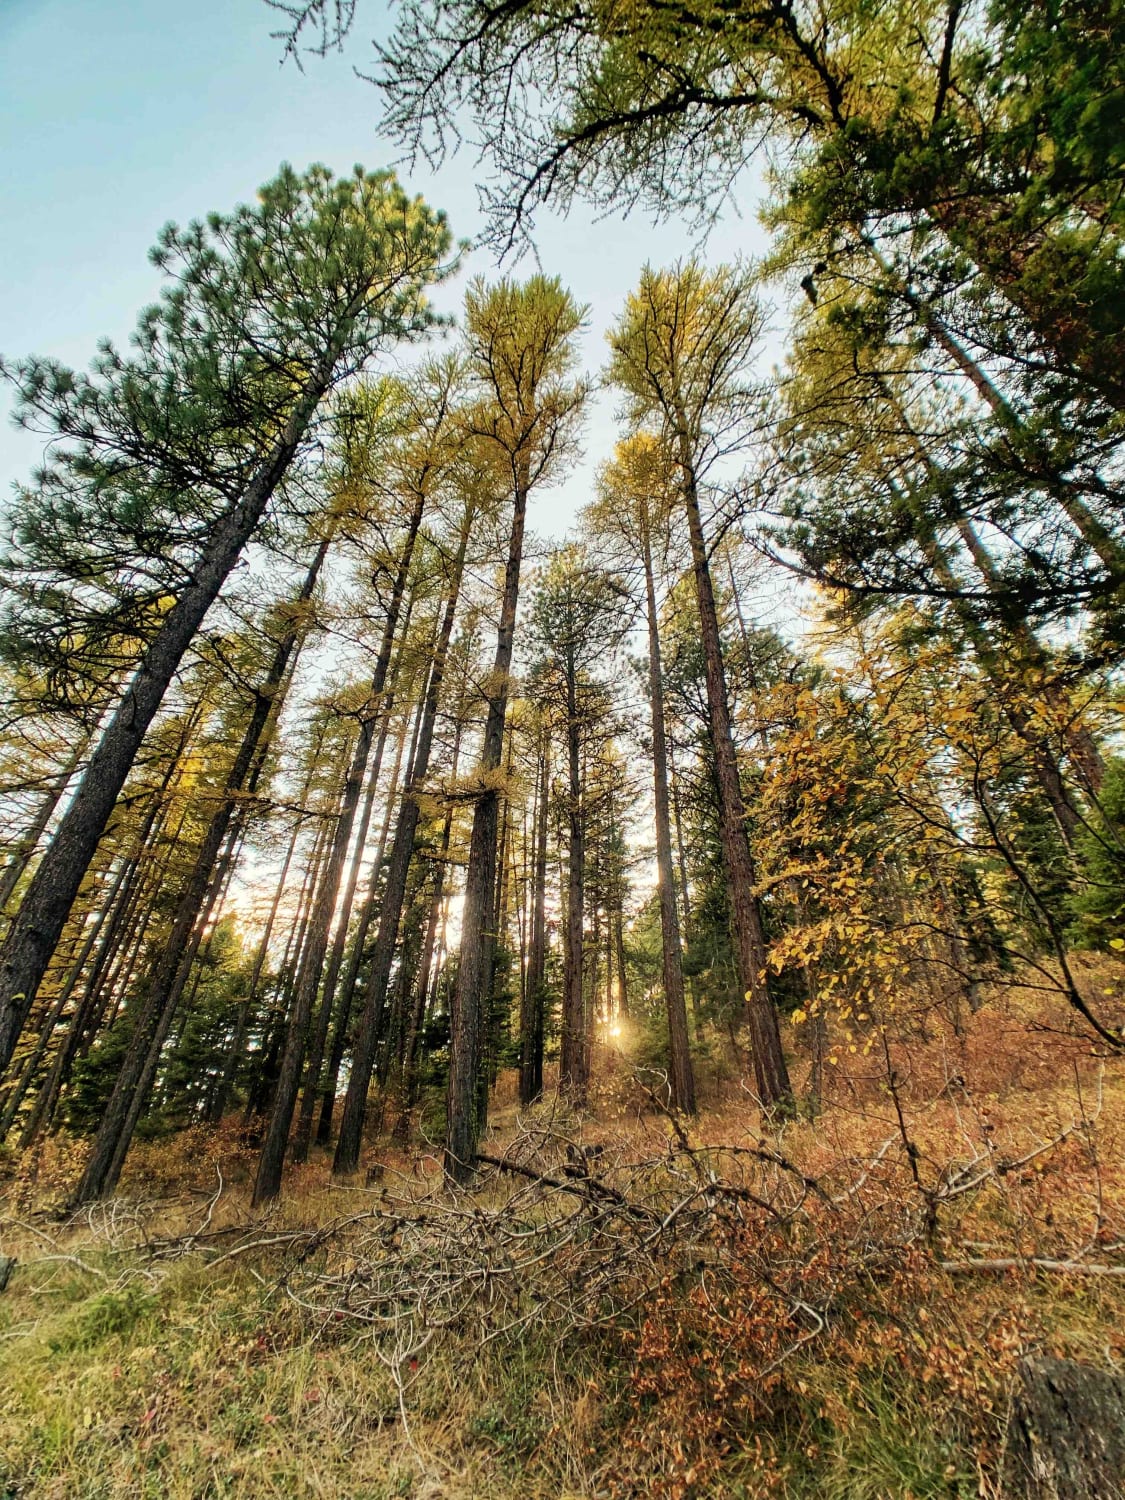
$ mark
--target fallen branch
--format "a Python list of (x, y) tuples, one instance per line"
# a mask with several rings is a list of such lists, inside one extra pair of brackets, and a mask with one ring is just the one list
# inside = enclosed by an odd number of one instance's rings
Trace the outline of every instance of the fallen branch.
[(1040, 1257), (984, 1259), (974, 1258), (959, 1261), (939, 1261), (940, 1268), (952, 1274), (974, 1272), (1001, 1273), (1013, 1270), (1040, 1270), (1060, 1274), (1091, 1276), (1125, 1277), (1125, 1265), (1114, 1266), (1069, 1260), (1063, 1261)]
[(499, 1170), (521, 1176), (538, 1184), (547, 1187), (589, 1200), (593, 1198), (611, 1202), (625, 1214), (650, 1222), (656, 1217), (652, 1211), (630, 1201), (620, 1192), (598, 1179), (588, 1176), (579, 1178), (563, 1179), (537, 1172), (506, 1157), (502, 1158), (478, 1152), (474, 1161), (495, 1167)]

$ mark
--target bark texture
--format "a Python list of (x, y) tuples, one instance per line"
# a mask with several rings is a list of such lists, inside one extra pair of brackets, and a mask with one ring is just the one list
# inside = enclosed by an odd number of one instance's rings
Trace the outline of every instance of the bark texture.
[(1121, 1500), (1125, 1493), (1125, 1377), (1068, 1360), (1047, 1358), (1021, 1361), (1002, 1479), (1004, 1500)]

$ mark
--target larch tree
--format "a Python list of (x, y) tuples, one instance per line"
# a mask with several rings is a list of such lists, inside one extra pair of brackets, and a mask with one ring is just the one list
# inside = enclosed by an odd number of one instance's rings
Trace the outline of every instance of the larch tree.
[[(220, 897), (235, 847), (244, 829), (246, 799), (254, 797), (292, 675), (295, 656), (312, 619), (308, 608), (330, 547), (334, 525), (329, 517), (289, 610), (281, 611), (281, 628), (269, 664), (253, 691), (250, 708), (221, 791), (207, 820), (190, 871), (178, 896), (175, 912), (162, 952), (146, 982), (145, 1001), (74, 1198), (78, 1203), (106, 1195), (115, 1187), (138, 1120), (147, 1101), (163, 1045), (197, 959), (203, 937)], [(219, 858), (225, 842), (226, 860)]]
[(702, 507), (709, 475), (750, 440), (760, 413), (760, 396), (748, 373), (762, 334), (762, 317), (749, 274), (727, 266), (708, 272), (696, 263), (685, 263), (662, 273), (646, 268), (610, 338), (612, 353), (608, 376), (625, 397), (628, 417), (637, 426), (656, 424), (676, 463), (679, 502), (687, 525), (706, 678), (708, 718), (716, 774), (724, 865), (728, 879), (739, 979), (746, 996), (758, 1095), (764, 1109), (788, 1109), (792, 1097), (776, 1012), (770, 1000), (765, 971), (766, 958), (739, 770)]
[[(584, 0), (563, 12), (543, 2), (501, 7), (488, 0), (408, 0), (378, 53), (373, 77), (383, 104), (383, 126), (410, 150), (437, 159), (467, 139), (484, 153), (496, 175), (485, 197), (494, 237), (503, 245), (530, 229), (537, 208), (565, 209), (578, 198), (609, 210), (632, 206), (709, 218), (730, 201), (745, 170), (768, 156), (785, 164), (776, 177), (778, 207), (815, 230), (830, 224), (840, 248), (864, 233), (893, 245), (913, 235), (928, 242), (927, 296), (958, 279), (972, 279), (996, 343), (1075, 383), (1088, 399), (1119, 410), (1125, 397), (1121, 310), (1122, 160), (1113, 143), (1121, 109), (1120, 1), (929, 0), (921, 6), (797, 3), (771, 0), (744, 14), (722, 0), (696, 5), (610, 5)], [(319, 19), (339, 41), (357, 10), (320, 0), (292, 7), (295, 47), (302, 28)]]
[(529, 613), (530, 647), (541, 659), (536, 678), (537, 692), (554, 698), (554, 712), (564, 741), (566, 773), (567, 874), (563, 958), (562, 1045), (559, 1076), (559, 1090), (578, 1106), (585, 1105), (589, 1084), (588, 1024), (584, 990), (584, 887), (586, 871), (586, 833), (589, 820), (584, 772), (586, 743), (597, 712), (594, 702), (602, 673), (632, 622), (632, 607), (623, 583), (591, 561), (577, 545), (560, 548), (543, 569), (537, 581)]
[(663, 445), (651, 434), (641, 433), (619, 444), (613, 459), (599, 475), (599, 501), (587, 520), (598, 536), (626, 554), (631, 565), (642, 568), (651, 722), (655, 841), (661, 925), (663, 986), (668, 1023), (671, 1103), (688, 1114), (695, 1112), (695, 1084), (689, 1043), (680, 930), (673, 860), (666, 721), (657, 591), (656, 539), (665, 533), (675, 500), (674, 467)]
[[(360, 709), (354, 749), (341, 794), (328, 863), (317, 894), (307, 948), (298, 980), (280, 1072), (255, 1183), (256, 1203), (275, 1197), (280, 1189), (283, 1162), (307, 1051), (311, 1051), (303, 1129), (298, 1132), (298, 1154), (304, 1156), (311, 1130), (313, 1104), (343, 946), (342, 941), (329, 956), (330, 932), (346, 879), (345, 908), (337, 920), (343, 933), (356, 883), (345, 872), (364, 781), (383, 710), (393, 655), (411, 600), (410, 591), (422, 522), (448, 457), (452, 405), (459, 376), (456, 361), (431, 363), (401, 385), (401, 429), (388, 436), (381, 431), (373, 449), (365, 454), (366, 465), (385, 465), (401, 479), (393, 492), (393, 511), (403, 504), (402, 525), (393, 529), (387, 601), (368, 693)], [(309, 1032), (322, 982), (327, 981), (317, 1025)], [(352, 870), (357, 871), (360, 849), (353, 853)]]
[(577, 336), (585, 315), (558, 280), (539, 275), (522, 284), (506, 279), (490, 287), (476, 280), (467, 294), (465, 320), (468, 363), (480, 394), (469, 425), (511, 502), (512, 512), (493, 663), (486, 681), (486, 715), (475, 777), (477, 783), (464, 902), (457, 982), (452, 1001), (445, 1171), (453, 1181), (464, 1182), (471, 1176), (481, 1122), (478, 1098), (484, 1001), (490, 987), (503, 748), (528, 502), (533, 488), (557, 476), (571, 447), (588, 387), (573, 377)]
[[(397, 814), (379, 907), (377, 932), (366, 979), (361, 1010), (356, 1023), (348, 1085), (333, 1167), (337, 1174), (353, 1173), (358, 1165), (366, 1103), (384, 1011), (393, 958), (421, 812), (421, 799), (428, 779), (438, 713), (443, 701), (443, 686), (470, 539), (481, 503), (473, 476), (462, 474), (459, 489), (460, 515), (447, 542), (448, 552), (444, 571), (440, 622), (428, 671), (419, 724)], [(449, 430), (444, 436), (450, 455), (458, 450), (459, 415), (455, 414)], [(442, 477), (449, 482), (448, 464)]]

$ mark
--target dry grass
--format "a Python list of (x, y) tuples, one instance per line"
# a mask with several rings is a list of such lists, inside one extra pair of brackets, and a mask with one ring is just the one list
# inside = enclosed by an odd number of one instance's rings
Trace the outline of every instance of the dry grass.
[[(2, 1248), (21, 1262), (0, 1302), (0, 1495), (70, 1497), (498, 1497), (812, 1497), (895, 1500), (992, 1495), (1016, 1360), (1040, 1350), (1118, 1366), (1125, 1352), (1125, 1064), (1102, 1056), (1041, 993), (1015, 990), (996, 998), (957, 1035), (936, 1015), (918, 1019), (898, 1042), (833, 1052), (823, 1114), (764, 1131), (744, 1085), (710, 1080), (708, 1109), (684, 1136), (654, 1103), (652, 1078), (635, 1079), (621, 1056), (606, 1056), (592, 1113), (578, 1121), (551, 1104), (520, 1118), (510, 1077), (499, 1081), (486, 1153), (521, 1165), (525, 1175), (491, 1172), (469, 1198), (444, 1195), (433, 1153), (376, 1147), (385, 1175), (372, 1189), (333, 1187), (324, 1159), (292, 1173), (280, 1205), (259, 1217), (247, 1206), (251, 1158), (232, 1129), (138, 1149), (117, 1200), (69, 1221), (50, 1216), (79, 1166), (79, 1148), (57, 1139), (11, 1169), (0, 1228)], [(600, 1145), (590, 1183), (566, 1158), (566, 1143)], [(1088, 976), (1101, 991), (1113, 986), (1117, 969)]]

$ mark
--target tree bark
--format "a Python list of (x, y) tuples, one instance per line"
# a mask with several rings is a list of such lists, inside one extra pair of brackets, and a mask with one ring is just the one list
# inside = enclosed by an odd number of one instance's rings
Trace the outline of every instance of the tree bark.
[[(4, 1140), (34, 1079), (79, 980), (84, 972), (110, 915), (114, 910), (129, 870), (129, 861), (122, 860), (98, 909), (55, 1002), (43, 1023), (36, 1044), (28, 1058), (19, 1079), (13, 1087), (0, 1118), (0, 1141)], [(77, 1019), (77, 1011), (71, 1022)]]
[(642, 520), (642, 558), (645, 575), (651, 715), (652, 724), (655, 828), (661, 925), (664, 988), (669, 1031), (671, 1100), (673, 1107), (693, 1115), (696, 1107), (695, 1086), (689, 1042), (682, 964), (682, 948), (676, 904), (671, 832), (664, 694), (657, 605), (647, 510)]
[[(305, 815), (299, 815), (295, 821), (262, 934), (259, 940), (247, 994), (239, 1007), (235, 1031), (225, 1057), (221, 1077), (208, 1113), (208, 1123), (218, 1126), (226, 1112), (240, 1061), (244, 1053), (249, 1027), (266, 958)], [(314, 756), (298, 799), (302, 806), (309, 795), (315, 762)]]
[(481, 787), (474, 810), (463, 911), (460, 962), (451, 1008), (450, 1067), (447, 1094), (447, 1137), (443, 1163), (447, 1179), (463, 1184), (470, 1178), (483, 1119), (478, 1114), (477, 1095), (483, 1004), (490, 980), (491, 934), (488, 929), (494, 900), (500, 792), (493, 783), (501, 766), (528, 495), (527, 475), (521, 475), (515, 487), (513, 516), (494, 663), (487, 694), (487, 712), (479, 768)]
[[(226, 872), (217, 862), (224, 841), (232, 834), (231, 848), (240, 835), (242, 820), (238, 799), (240, 794), (253, 794), (264, 762), (263, 747), (270, 725), (276, 723), (291, 665), (302, 639), (302, 625), (298, 620), (277, 643), (269, 670), (254, 696), (253, 709), (217, 808), (213, 813), (177, 908), (169, 938), (154, 974), (129, 1047), (74, 1199), (79, 1204), (114, 1190), (171, 1024)], [(295, 601), (299, 606), (310, 600), (332, 539), (329, 531), (319, 544)]]
[(578, 715), (576, 670), (572, 645), (566, 667), (567, 820), (568, 840), (566, 919), (564, 928), (562, 1035), (559, 1074), (559, 1089), (577, 1108), (585, 1105), (588, 1085), (586, 1062), (586, 1025), (583, 958), (583, 933), (585, 860), (581, 762), (581, 728)]
[[(673, 742), (668, 740), (668, 758), (672, 811), (676, 841), (678, 883), (683, 912), (682, 932), (690, 949), (693, 940), (693, 924), (690, 899), (690, 888), (688, 876), (678, 775), (676, 769), (673, 750)], [(694, 971), (689, 977), (689, 990), (691, 997), (693, 1022), (697, 1032), (701, 1021), (701, 1004), (697, 979)]]
[[(292, 1151), (293, 1162), (302, 1162), (307, 1159), (317, 1098), (320, 1092), (324, 1056), (360, 868), (380, 777), (402, 659), (406, 646), (414, 600), (410, 598), (403, 621), (402, 638), (388, 692), (381, 706), (381, 727), (368, 780), (368, 789), (355, 837), (343, 898), (338, 904), (335, 933), (324, 974), (321, 1002), (309, 1041), (300, 1111)], [(388, 802), (394, 798), (409, 720), (405, 715), (399, 729), (396, 754), (388, 789)], [(338, 1034), (344, 1037), (351, 1005), (351, 993), (341, 994)], [(353, 954), (358, 964), (366, 934), (366, 908), (362, 913)], [(373, 861), (369, 896), (373, 900), (377, 888), (381, 851)], [(333, 1095), (339, 1062), (331, 1071)]]
[(1018, 1368), (1019, 1383), (1013, 1404), (1002, 1478), (1004, 1493), (1014, 1500), (1119, 1500), (1125, 1468), (1125, 1377), (1070, 1360), (1043, 1358), (1022, 1360)]
[(363, 719), (351, 767), (348, 772), (331, 854), (311, 922), (309, 944), (296, 995), (271, 1114), (258, 1166), (252, 1202), (257, 1205), (276, 1197), (280, 1189), (285, 1151), (297, 1097), (310, 1022), (321, 977), (330, 926), (337, 903), (342, 873), (390, 662), (403, 597), (427, 498), (421, 489), (415, 495), (370, 689), (371, 709)]
[(530, 939), (526, 982), (524, 990), (524, 1011), (521, 1017), (521, 1050), (520, 1103), (526, 1108), (541, 1096), (543, 1085), (543, 1060), (546, 952), (546, 921), (545, 917), (550, 769), (550, 742), (548, 728), (544, 725), (540, 730), (537, 772), (537, 800), (533, 830), (534, 860), (532, 880)]
[[(416, 981), (412, 1016), (406, 1040), (403, 1067), (402, 1106), (395, 1134), (405, 1139), (408, 1128), (409, 1113), (416, 1102), (417, 1090), (418, 1057), (429, 995), (431, 971), (434, 965), (438, 927), (441, 919), (445, 892), (445, 879), (452, 834), (453, 810), (451, 805), (446, 810), (433, 880), (432, 898)], [(450, 776), (456, 778), (460, 743), (460, 725), (458, 725), (454, 741)]]
[(89, 736), (85, 734), (79, 737), (67, 762), (46, 793), (30, 825), (18, 843), (0, 878), (0, 913), (4, 910), (20, 879), (33, 857), (40, 840), (80, 761), (89, 741)]
[(754, 893), (754, 872), (734, 744), (716, 608), (698, 500), (694, 468), (686, 435), (680, 434), (682, 497), (687, 517), (705, 668), (710, 736), (715, 757), (723, 859), (728, 881), (738, 977), (746, 998), (756, 1087), (763, 1110), (792, 1111), (792, 1091), (782, 1047), (778, 1018), (766, 985), (766, 956), (757, 899)]

